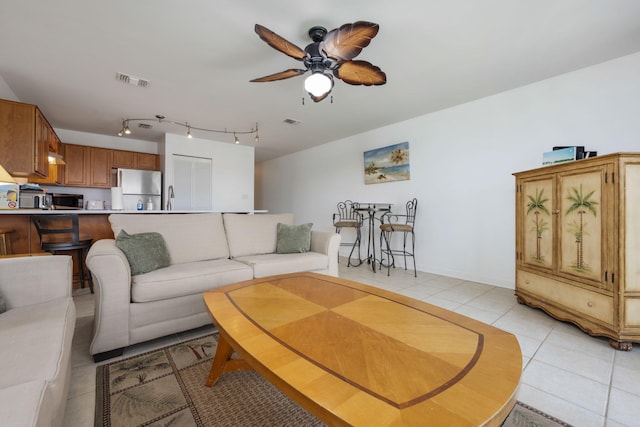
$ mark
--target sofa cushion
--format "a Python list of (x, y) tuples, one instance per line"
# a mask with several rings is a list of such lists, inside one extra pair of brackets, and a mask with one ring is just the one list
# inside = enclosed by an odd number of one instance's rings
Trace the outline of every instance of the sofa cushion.
[(146, 273), (161, 268), (170, 266), (170, 257), (162, 235), (156, 232), (152, 232), (133, 234), (128, 234), (125, 230), (121, 230), (115, 240), (116, 246), (123, 251), (129, 262), (131, 269), (131, 274), (136, 275)]
[(280, 254), (299, 253), (309, 252), (310, 248), (312, 223), (296, 225), (290, 225), (279, 223), (277, 225), (277, 234), (276, 253)]
[(0, 388), (6, 387), (35, 380), (44, 380), (50, 383), (57, 381), (61, 382), (57, 387), (61, 387), (66, 378), (60, 378), (60, 370), (64, 369), (63, 359), (70, 356), (64, 352), (70, 350), (75, 324), (75, 307), (72, 298), (61, 298), (48, 302), (15, 308), (7, 311), (0, 316), (0, 342), (4, 343), (0, 348), (0, 364), (2, 371), (0, 378)]
[(47, 383), (43, 380), (35, 380), (0, 389), (0, 414), (2, 414), (2, 425), (11, 426), (34, 426), (38, 425), (38, 421), (48, 414), (41, 414), (42, 402)]
[(230, 257), (221, 213), (203, 213), (201, 214), (113, 214), (108, 217), (115, 237), (124, 229), (130, 234), (148, 232), (158, 232), (163, 236), (169, 253), (172, 264), (224, 258)]
[(163, 269), (132, 277), (131, 293), (133, 302), (147, 302), (173, 298), (194, 294), (198, 294), (217, 287), (253, 278), (252, 270), (248, 265), (228, 259), (219, 259), (189, 263), (176, 264)]
[(315, 252), (308, 252), (304, 253), (280, 254), (271, 254), (255, 255), (235, 258), (236, 261), (245, 263), (253, 268), (253, 272), (254, 278), (260, 278), (273, 275), (290, 273), (304, 271), (323, 271), (327, 269), (329, 264), (328, 257), (329, 256)]
[(276, 253), (277, 229), (277, 223), (292, 225), (295, 217), (290, 213), (285, 214), (224, 214), (224, 227), (226, 231), (229, 247), (230, 254), (231, 258), (260, 254)]

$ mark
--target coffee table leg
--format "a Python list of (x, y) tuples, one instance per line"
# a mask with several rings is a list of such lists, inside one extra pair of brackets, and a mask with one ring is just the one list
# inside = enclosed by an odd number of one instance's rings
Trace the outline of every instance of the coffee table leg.
[(205, 385), (209, 387), (214, 385), (223, 373), (228, 372), (242, 370), (253, 370), (243, 359), (232, 359), (233, 349), (226, 339), (220, 334), (211, 369)]

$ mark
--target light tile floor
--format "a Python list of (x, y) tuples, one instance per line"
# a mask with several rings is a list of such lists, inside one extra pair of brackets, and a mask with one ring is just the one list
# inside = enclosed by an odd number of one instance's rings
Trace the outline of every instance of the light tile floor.
[[(365, 264), (359, 267), (346, 267), (346, 262), (341, 260), (339, 276), (389, 290), (437, 305), (495, 326), (515, 334), (519, 341), (523, 356), (523, 371), (518, 399), (578, 427), (612, 427), (640, 425), (640, 344), (628, 352), (617, 351), (610, 347), (607, 339), (591, 337), (572, 325), (554, 320), (541, 311), (517, 304), (513, 290), (421, 272), (414, 278), (412, 273), (401, 269), (392, 270), (388, 278), (386, 271), (375, 273)], [(97, 364), (93, 363), (89, 353), (94, 306), (93, 295), (82, 289), (74, 297), (78, 315), (72, 355), (72, 377), (64, 425), (71, 427), (93, 426), (95, 405), (95, 373)], [(125, 357), (209, 333), (214, 327), (205, 327), (199, 329), (169, 336), (128, 348), (125, 352)]]

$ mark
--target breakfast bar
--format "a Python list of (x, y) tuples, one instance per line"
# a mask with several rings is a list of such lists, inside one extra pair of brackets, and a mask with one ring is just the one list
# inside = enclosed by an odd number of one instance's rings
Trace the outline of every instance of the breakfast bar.
[[(31, 218), (35, 215), (57, 215), (64, 214), (79, 215), (79, 229), (81, 235), (90, 236), (94, 242), (103, 239), (115, 239), (108, 217), (112, 214), (135, 214), (139, 215), (160, 214), (168, 214), (201, 213), (205, 211), (161, 210), (127, 211), (119, 210), (54, 210), (32, 209), (9, 209), (0, 211), (0, 229), (12, 230), (5, 238), (10, 240), (13, 254), (39, 254), (44, 253), (40, 246), (40, 239)], [(78, 261), (74, 259), (74, 271), (77, 271)], [(261, 213), (267, 211), (248, 211), (242, 213)]]
[[(165, 210), (139, 211), (107, 210), (51, 210), (29, 209), (9, 209), (0, 211), (0, 229), (14, 229), (10, 236), (13, 253), (42, 253), (37, 232), (31, 222), (31, 215), (38, 215), (75, 214), (80, 215), (80, 234), (91, 235), (94, 241), (102, 239), (113, 239), (114, 236), (107, 217), (111, 214), (157, 214), (202, 213), (206, 211)], [(267, 212), (255, 210), (241, 213), (262, 213)]]

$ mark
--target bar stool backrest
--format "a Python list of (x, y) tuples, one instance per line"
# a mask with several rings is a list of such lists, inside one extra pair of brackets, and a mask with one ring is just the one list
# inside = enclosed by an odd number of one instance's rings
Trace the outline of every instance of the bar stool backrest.
[(48, 243), (68, 243), (72, 249), (80, 243), (79, 224), (78, 215), (67, 215), (61, 214), (59, 215), (32, 215), (32, 221), (35, 226), (39, 236), (42, 249), (46, 249), (42, 246)]
[(337, 213), (334, 213), (333, 218), (333, 222), (335, 226), (340, 227), (350, 226), (353, 227), (358, 227), (362, 226), (363, 218), (361, 213), (356, 210), (359, 208), (359, 203), (349, 200), (345, 200), (347, 201), (342, 201), (337, 204)]
[(417, 211), (417, 199), (415, 198), (406, 203), (406, 224), (409, 224), (413, 226), (415, 225), (415, 219)]

